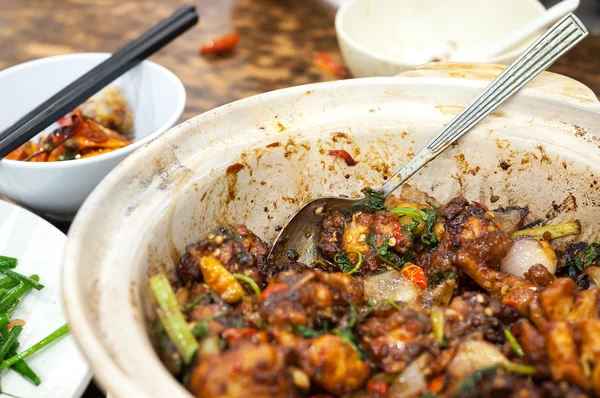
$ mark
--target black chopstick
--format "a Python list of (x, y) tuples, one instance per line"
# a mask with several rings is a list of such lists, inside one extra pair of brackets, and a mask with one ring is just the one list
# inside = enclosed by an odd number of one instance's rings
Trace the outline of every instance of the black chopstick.
[(116, 52), (109, 58), (91, 70), (50, 98), (0, 133), (0, 160), (6, 156), (60, 118), (72, 110), (120, 76), (160, 49), (197, 23), (198, 17), (194, 6), (184, 6), (137, 38)]

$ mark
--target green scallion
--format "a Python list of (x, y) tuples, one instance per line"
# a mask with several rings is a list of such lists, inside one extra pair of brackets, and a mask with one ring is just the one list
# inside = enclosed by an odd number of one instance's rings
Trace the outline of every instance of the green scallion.
[(512, 333), (508, 329), (504, 329), (504, 334), (506, 338), (510, 345), (517, 355), (517, 356), (521, 358), (525, 355), (520, 345)]
[(36, 353), (46, 346), (63, 336), (69, 332), (69, 328), (67, 324), (64, 324), (53, 332), (29, 348), (20, 353), (5, 360), (0, 364), (0, 369), (5, 369), (26, 358)]
[(17, 265), (18, 261), (16, 258), (4, 256), (0, 256), (0, 268), (15, 268)]
[(444, 314), (441, 309), (435, 309), (431, 311), (430, 318), (434, 335), (439, 344), (442, 345), (444, 344), (444, 335), (445, 323)]
[(150, 288), (160, 308), (157, 312), (161, 321), (165, 328), (167, 334), (174, 344), (185, 363), (190, 364), (199, 346), (180, 308), (172, 289), (169, 281), (164, 274), (159, 274), (150, 278)]
[(233, 277), (238, 280), (245, 282), (252, 288), (258, 298), (261, 294), (261, 290), (253, 279), (247, 276), (242, 274), (236, 273), (237, 274), (233, 274)]
[(28, 284), (37, 290), (41, 290), (45, 287), (43, 285), (34, 279), (8, 269), (6, 269), (0, 268), (0, 273), (2, 273), (12, 278), (16, 279), (20, 281)]
[[(7, 308), (9, 308), (12, 304), (14, 302), (24, 296), (27, 292), (31, 290), (33, 286), (25, 282), (21, 282), (20, 284), (15, 287), (9, 292), (0, 299), (0, 312), (5, 312)], [(39, 281), (39, 275), (32, 275), (30, 278), (35, 281)]]

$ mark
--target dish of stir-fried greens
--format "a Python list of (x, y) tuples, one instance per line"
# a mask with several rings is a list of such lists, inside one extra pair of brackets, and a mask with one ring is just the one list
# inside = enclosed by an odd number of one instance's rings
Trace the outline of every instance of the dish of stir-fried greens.
[(163, 273), (150, 278), (150, 287), (157, 305), (156, 331), (159, 355), (167, 367), (195, 397), (484, 397), (571, 397), (600, 396), (600, 304), (597, 284), (600, 279), (600, 243), (576, 243), (561, 251), (553, 249), (553, 240), (580, 233), (579, 222), (523, 225), (528, 214), (527, 207), (488, 209), (485, 205), (457, 197), (444, 204), (406, 184), (398, 196), (384, 199), (376, 191), (367, 190), (363, 202), (348, 214), (324, 212), (319, 247), (322, 258), (314, 264), (298, 263), (298, 254), (290, 250), (286, 263), (267, 264), (268, 245), (244, 225), (222, 226), (187, 248), (176, 267), (177, 280), (172, 284)]

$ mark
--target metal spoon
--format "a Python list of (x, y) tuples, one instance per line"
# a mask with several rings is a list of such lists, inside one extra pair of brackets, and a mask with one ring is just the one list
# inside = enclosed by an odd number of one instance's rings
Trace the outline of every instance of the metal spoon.
[[(570, 13), (553, 26), (498, 76), (476, 99), (451, 121), (412, 159), (378, 190), (386, 197), (426, 164), (436, 157), (540, 73), (546, 69), (565, 53), (587, 36), (588, 32), (579, 19)], [(359, 203), (360, 199), (333, 197), (321, 197), (307, 203), (289, 219), (285, 227), (278, 236), (268, 256), (268, 260), (277, 263), (285, 262), (290, 248), (299, 254), (298, 260), (306, 264), (311, 264), (318, 258), (317, 247), (324, 215), (334, 210), (344, 211)]]

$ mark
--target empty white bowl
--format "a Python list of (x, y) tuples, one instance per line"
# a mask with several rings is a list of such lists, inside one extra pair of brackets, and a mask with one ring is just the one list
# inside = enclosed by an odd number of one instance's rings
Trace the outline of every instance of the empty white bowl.
[[(392, 76), (413, 68), (424, 62), (411, 61), (411, 53), (452, 42), (462, 45), (480, 45), (490, 43), (545, 12), (544, 6), (538, 0), (455, 0), (451, 1), (429, 0), (352, 0), (344, 3), (337, 12), (335, 24), (339, 45), (347, 66), (355, 77), (382, 76)], [(509, 64), (540, 35), (535, 35), (509, 51), (489, 60), (489, 63), (502, 64)]]
[[(0, 194), (27, 207), (57, 219), (72, 219), (83, 202), (95, 187), (118, 163), (135, 150), (158, 136), (176, 123), (184, 110), (186, 99), (185, 89), (180, 80), (166, 68), (149, 61), (142, 63), (112, 83), (120, 87), (134, 116), (135, 141), (131, 145), (109, 153), (86, 159), (46, 163), (0, 160)], [(44, 58), (25, 63), (0, 71), (0, 130), (4, 129), (42, 102), (110, 56), (105, 53), (82, 53)]]

